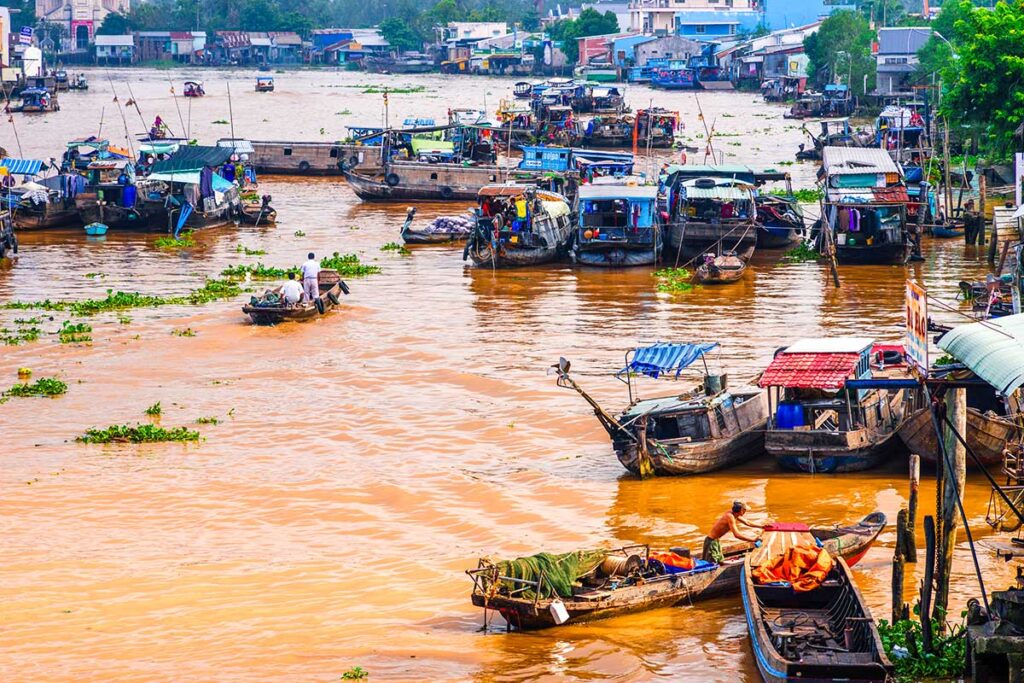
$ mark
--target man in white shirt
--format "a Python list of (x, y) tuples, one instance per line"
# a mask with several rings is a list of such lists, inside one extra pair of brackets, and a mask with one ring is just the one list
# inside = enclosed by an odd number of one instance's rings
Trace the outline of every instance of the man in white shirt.
[(281, 295), (285, 303), (289, 305), (295, 305), (303, 298), (303, 289), (296, 279), (296, 272), (288, 272), (288, 279), (281, 288)]
[(309, 301), (314, 301), (319, 295), (318, 275), (320, 270), (319, 262), (315, 258), (315, 254), (311, 251), (308, 255), (308, 260), (302, 264), (301, 269), (303, 289)]

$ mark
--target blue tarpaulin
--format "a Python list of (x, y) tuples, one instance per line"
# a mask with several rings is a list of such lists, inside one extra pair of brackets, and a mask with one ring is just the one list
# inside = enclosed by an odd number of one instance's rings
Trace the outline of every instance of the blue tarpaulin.
[(635, 349), (627, 365), (619, 374), (624, 374), (628, 372), (638, 372), (656, 378), (662, 373), (675, 371), (676, 376), (699, 359), (706, 353), (717, 347), (718, 343), (680, 344), (661, 343), (650, 346)]
[(193, 210), (192, 204), (186, 203), (182, 208), (178, 223), (174, 232), (174, 238), (178, 239), (179, 234)]
[(0, 166), (6, 168), (11, 175), (38, 175), (44, 162), (37, 160), (9, 158), (5, 158), (0, 161)]

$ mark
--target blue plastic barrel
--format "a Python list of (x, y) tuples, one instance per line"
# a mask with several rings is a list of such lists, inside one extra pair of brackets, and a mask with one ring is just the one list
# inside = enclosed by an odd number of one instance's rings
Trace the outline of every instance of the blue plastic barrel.
[(802, 406), (797, 403), (782, 402), (778, 406), (775, 417), (775, 427), (778, 429), (791, 429), (805, 425)]
[(123, 187), (122, 200), (122, 206), (130, 208), (135, 206), (137, 195), (137, 187), (133, 185), (127, 185)]

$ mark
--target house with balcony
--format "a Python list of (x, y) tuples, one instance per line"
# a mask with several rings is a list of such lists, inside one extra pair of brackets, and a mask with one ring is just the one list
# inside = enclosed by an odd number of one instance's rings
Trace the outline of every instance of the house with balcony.
[(130, 65), (134, 60), (134, 37), (130, 35), (96, 35), (95, 40), (95, 59), (97, 65)]
[(926, 44), (932, 34), (931, 28), (923, 27), (879, 28), (876, 57), (877, 77), (875, 94), (882, 96), (900, 96), (911, 97), (913, 93), (911, 80), (919, 61), (917, 55), (918, 50)]
[(763, 24), (763, 0), (632, 0), (630, 7), (630, 30), (646, 34), (675, 34), (699, 40), (722, 40), (739, 34), (753, 32)]

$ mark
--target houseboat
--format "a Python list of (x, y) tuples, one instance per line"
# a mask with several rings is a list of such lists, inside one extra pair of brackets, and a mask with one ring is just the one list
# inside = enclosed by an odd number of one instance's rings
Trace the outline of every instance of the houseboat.
[(688, 66), (687, 60), (671, 60), (667, 66), (657, 68), (653, 70), (650, 80), (650, 87), (667, 90), (692, 90), (698, 88), (698, 81), (695, 71)]
[(10, 208), (14, 227), (19, 230), (29, 230), (54, 228), (79, 225), (79, 218), (73, 197), (86, 186), (83, 178), (77, 174), (64, 174), (43, 178), (39, 176), (43, 163), (39, 160), (32, 160), (5, 158), (0, 163), (11, 176), (20, 175), (27, 179), (23, 184), (4, 190), (3, 205)]
[(869, 338), (805, 339), (779, 351), (759, 380), (760, 387), (768, 389), (770, 416), (765, 444), (766, 449), (784, 469), (813, 473), (853, 472), (875, 467), (899, 452), (901, 448), (898, 432), (916, 399), (918, 381), (912, 377), (904, 359), (902, 347), (879, 345)]
[(183, 96), (186, 97), (201, 97), (205, 96), (205, 90), (202, 81), (187, 81), (184, 83)]
[(639, 179), (603, 178), (580, 187), (578, 193), (578, 223), (571, 242), (570, 256), (574, 263), (597, 266), (627, 266), (650, 265), (656, 263), (662, 247), (662, 233), (657, 208), (657, 186), (639, 184)]
[[(592, 407), (599, 422), (609, 435), (617, 458), (628, 471), (640, 477), (699, 474), (737, 465), (764, 453), (764, 430), (768, 414), (764, 392), (754, 388), (729, 389), (725, 374), (711, 374), (705, 356), (720, 345), (716, 342), (678, 344), (660, 343), (627, 351), (625, 367), (614, 376), (628, 386), (629, 405), (615, 418), (573, 380), (569, 373), (571, 364), (563, 357), (555, 367), (558, 375), (558, 386), (576, 391)], [(636, 380), (643, 375), (653, 378), (679, 381), (684, 370), (699, 362), (703, 369), (700, 382), (686, 389), (676, 388), (670, 395), (641, 399), (637, 393)]]
[(350, 143), (332, 142), (263, 140), (265, 141), (251, 141), (254, 151), (249, 162), (258, 172), (283, 175), (316, 175), (323, 176), (342, 175), (342, 163), (347, 169), (363, 173), (373, 173), (382, 170), (380, 141), (375, 144), (359, 142)]
[(885, 150), (825, 147), (821, 172), (824, 193), (823, 214), (819, 222), (818, 238), (820, 251), (827, 253), (833, 249), (838, 264), (905, 264), (911, 255), (912, 243), (907, 227), (907, 206), (909, 199), (900, 169)]
[(497, 268), (536, 265), (551, 262), (564, 255), (571, 233), (571, 210), (565, 197), (527, 185), (499, 184), (480, 188), (478, 202), (479, 206), (477, 227), (467, 242), (463, 258), (470, 257), (476, 266)]
[(576, 110), (581, 113), (608, 114), (621, 114), (628, 111), (623, 89), (615, 86), (595, 86), (591, 85), (584, 88), (581, 100), (576, 106)]
[(70, 80), (67, 71), (62, 69), (54, 72), (54, 92), (67, 92), (70, 88)]
[(574, 72), (575, 77), (591, 82), (610, 83), (618, 80), (618, 74), (614, 65), (608, 62), (591, 62), (583, 66), (577, 67)]
[(400, 55), (376, 56), (368, 56), (361, 61), (367, 71), (390, 74), (411, 74), (426, 73), (435, 70), (435, 61), (428, 55), (416, 52), (406, 52)]
[(667, 202), (669, 216), (667, 254), (667, 261), (679, 263), (707, 253), (720, 254), (726, 251), (744, 252), (755, 246), (759, 227), (754, 185), (739, 179), (717, 176), (686, 177), (690, 171), (680, 171), (671, 176), (663, 187)]
[(629, 115), (600, 115), (592, 118), (583, 126), (582, 143), (584, 147), (601, 147), (626, 148), (632, 146), (634, 127), (634, 117)]
[(675, 133), (682, 130), (682, 125), (679, 113), (656, 107), (638, 110), (633, 120), (632, 142), (640, 148), (672, 148), (675, 141)]
[(255, 89), (256, 92), (273, 92), (275, 88), (274, 79), (273, 77), (265, 76), (260, 76), (256, 78)]
[(56, 94), (46, 89), (38, 88), (27, 88), (22, 90), (18, 96), (22, 100), (19, 104), (12, 106), (8, 105), (8, 112), (33, 113), (43, 113), (57, 111), (61, 110)]
[(582, 138), (576, 117), (571, 107), (564, 105), (543, 106), (539, 111), (537, 118), (537, 127), (534, 135), (539, 141), (566, 146), (578, 145)]
[(361, 200), (368, 201), (447, 200), (474, 200), (484, 186), (504, 182), (508, 174), (506, 170), (493, 165), (464, 165), (460, 163), (439, 163), (395, 160), (386, 162), (379, 173), (370, 174), (344, 169), (343, 173), (350, 187)]
[(158, 231), (168, 229), (164, 194), (158, 183), (141, 180), (131, 183), (126, 180), (134, 177), (134, 166), (131, 161), (124, 159), (104, 159), (90, 162), (85, 170), (86, 186), (74, 198), (80, 222), (86, 225), (100, 223), (116, 230)]

